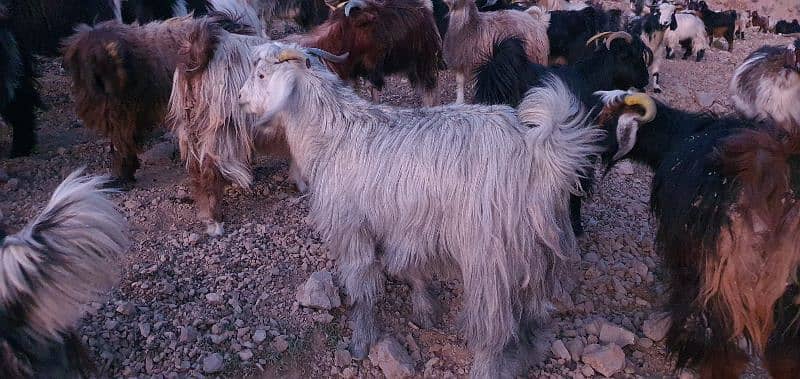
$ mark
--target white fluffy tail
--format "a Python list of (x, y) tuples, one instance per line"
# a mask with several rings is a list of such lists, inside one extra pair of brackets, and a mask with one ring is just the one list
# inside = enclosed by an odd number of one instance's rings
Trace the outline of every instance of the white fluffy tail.
[(547, 165), (540, 173), (554, 176), (555, 183), (562, 183), (567, 187), (563, 188), (577, 195), (582, 195), (580, 180), (589, 170), (594, 158), (601, 153), (600, 142), (604, 136), (604, 132), (593, 125), (588, 124), (588, 115), (579, 99), (571, 92), (561, 80), (552, 75), (544, 80), (545, 86), (530, 89), (518, 108), (518, 115), (522, 123), (533, 127), (527, 135), (528, 141), (535, 147), (537, 164)]
[(58, 339), (58, 333), (72, 328), (82, 315), (82, 305), (96, 298), (115, 284), (118, 277), (117, 260), (129, 245), (127, 223), (111, 201), (105, 198), (105, 194), (114, 190), (99, 189), (106, 179), (81, 175), (82, 169), (71, 174), (58, 186), (45, 209), (21, 231), (7, 237), (0, 247), (0, 300), (4, 305), (17, 304), (25, 309), (26, 321), (30, 329), (41, 335)]

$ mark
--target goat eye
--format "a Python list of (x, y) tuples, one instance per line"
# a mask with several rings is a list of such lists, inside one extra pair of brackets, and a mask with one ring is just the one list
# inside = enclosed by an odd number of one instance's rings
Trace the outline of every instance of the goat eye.
[(264, 75), (262, 74), (260, 74), (258, 75), (259, 79), (264, 79)]

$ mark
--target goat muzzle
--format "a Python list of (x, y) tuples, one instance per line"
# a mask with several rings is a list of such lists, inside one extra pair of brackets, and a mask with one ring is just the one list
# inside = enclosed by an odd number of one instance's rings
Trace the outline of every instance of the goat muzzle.
[(656, 105), (653, 99), (647, 95), (643, 93), (636, 93), (625, 96), (624, 103), (629, 106), (638, 106), (642, 107), (646, 111), (643, 115), (635, 117), (640, 125), (647, 123), (651, 121), (655, 118), (656, 114)]

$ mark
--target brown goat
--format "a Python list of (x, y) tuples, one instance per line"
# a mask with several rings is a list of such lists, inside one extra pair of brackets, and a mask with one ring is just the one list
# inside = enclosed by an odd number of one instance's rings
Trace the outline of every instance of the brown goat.
[[(64, 63), (72, 78), (72, 93), (75, 100), (77, 113), (87, 127), (111, 139), (113, 173), (123, 184), (135, 181), (134, 175), (139, 166), (138, 154), (153, 130), (164, 121), (181, 39), (195, 24), (206, 21), (186, 16), (139, 26), (123, 24), (116, 21), (105, 22), (93, 27), (85, 25), (78, 27), (76, 34), (66, 40), (64, 44)], [(217, 13), (208, 17), (211, 21), (239, 31), (248, 31), (225, 15)]]
[(760, 16), (756, 10), (751, 13), (751, 22), (752, 26), (758, 28), (759, 32), (766, 33), (770, 32), (769, 21), (769, 16)]
[(309, 47), (315, 47), (336, 54), (349, 53), (348, 59), (343, 63), (331, 63), (330, 67), (343, 79), (352, 81), (362, 78), (369, 80), (373, 87), (373, 101), (379, 102), (379, 92), (385, 85), (384, 75), (403, 72), (415, 89), (423, 94), (423, 103), (427, 106), (438, 105), (438, 93), (437, 89), (438, 71), (442, 62), (442, 48), (430, 0), (352, 0), (334, 10), (327, 21), (299, 39), (300, 44)]

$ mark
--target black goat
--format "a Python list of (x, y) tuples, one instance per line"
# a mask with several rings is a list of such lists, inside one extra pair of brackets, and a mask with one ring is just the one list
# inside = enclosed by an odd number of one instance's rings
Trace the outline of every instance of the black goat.
[[(604, 89), (627, 89), (632, 87), (643, 88), (648, 84), (648, 73), (647, 66), (652, 58), (652, 53), (639, 39), (622, 32), (599, 34), (596, 39), (601, 40), (605, 37), (605, 43), (599, 44), (592, 55), (571, 65), (548, 67), (530, 62), (527, 58), (521, 40), (514, 38), (505, 40), (494, 45), (493, 54), (488, 61), (479, 67), (476, 73), (475, 98), (473, 102), (487, 104), (504, 104), (516, 107), (530, 88), (544, 86), (550, 74), (559, 77), (582, 102), (587, 109), (599, 104), (599, 97), (594, 96), (594, 92)], [(577, 235), (582, 234), (581, 215), (581, 197), (572, 196), (570, 204), (573, 227)], [(583, 184), (585, 190), (590, 190), (592, 180), (586, 179)], [(600, 109), (596, 108), (593, 114)]]
[(662, 3), (657, 6), (652, 7), (650, 13), (646, 16), (636, 18), (626, 26), (626, 30), (629, 34), (639, 37), (644, 43), (653, 53), (653, 59), (649, 66), (652, 87), (654, 92), (660, 93), (662, 90), (659, 83), (660, 75), (660, 66), (666, 54), (666, 45), (664, 42), (664, 34), (668, 27), (671, 30), (677, 30), (676, 6), (668, 3)]
[(800, 24), (796, 18), (791, 22), (783, 20), (778, 21), (775, 26), (775, 34), (787, 34), (800, 33)]
[(548, 37), (550, 44), (550, 64), (557, 64), (573, 63), (592, 54), (592, 48), (586, 45), (586, 40), (599, 33), (609, 31), (619, 31), (621, 27), (621, 12), (617, 10), (607, 11), (591, 6), (581, 10), (569, 11), (550, 11), (550, 23), (547, 30)]
[(737, 12), (732, 10), (717, 12), (710, 10), (705, 1), (689, 2), (689, 9), (697, 11), (699, 16), (704, 22), (710, 43), (715, 38), (724, 37), (728, 44), (728, 51), (732, 51), (736, 28)]
[(0, 113), (5, 121), (12, 129), (12, 144), (10, 154), (11, 158), (27, 155), (31, 153), (36, 143), (35, 124), (35, 109), (43, 107), (36, 86), (31, 53), (24, 46), (19, 44), (11, 28), (8, 11), (0, 4), (0, 84)]
[(121, 15), (122, 21), (126, 23), (138, 22), (142, 24), (158, 20), (165, 20), (177, 16), (181, 16), (193, 12), (194, 16), (199, 16), (206, 15), (213, 7), (208, 0), (122, 0)]
[(610, 149), (602, 157), (609, 166), (623, 157), (648, 165), (653, 171), (651, 206), (658, 223), (655, 248), (663, 256), (672, 286), (667, 308), (672, 317), (666, 344), (678, 368), (693, 367), (705, 378), (735, 378), (741, 375), (749, 359), (736, 342), (742, 337), (761, 355), (774, 378), (794, 378), (800, 368), (800, 330), (793, 324), (800, 308), (796, 302), (799, 255), (800, 204), (797, 200), (799, 151), (797, 138), (786, 138), (777, 125), (732, 117), (716, 117), (673, 109), (644, 95), (615, 91), (603, 94), (606, 106), (598, 117), (599, 124), (607, 130)]

